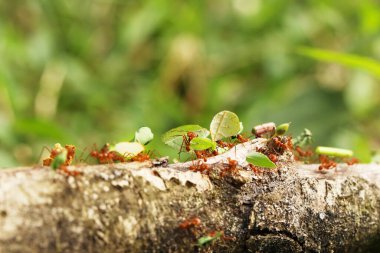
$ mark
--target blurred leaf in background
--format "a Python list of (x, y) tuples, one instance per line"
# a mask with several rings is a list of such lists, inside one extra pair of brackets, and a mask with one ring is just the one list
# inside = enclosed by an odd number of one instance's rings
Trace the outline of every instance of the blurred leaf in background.
[[(160, 141), (161, 134), (174, 127), (187, 124), (208, 126), (214, 114), (223, 110), (234, 111), (247, 128), (270, 120), (277, 123), (292, 122), (292, 135), (298, 135), (306, 127), (314, 133), (316, 144), (354, 149), (363, 161), (369, 161), (371, 151), (380, 150), (380, 97), (378, 63), (380, 56), (380, 4), (374, 0), (288, 2), (276, 0), (216, 0), (173, 2), (159, 0), (125, 1), (112, 0), (54, 1), (43, 0), (31, 1), (0, 1), (0, 167), (32, 164), (36, 162), (43, 146), (51, 146), (56, 142), (73, 144), (82, 149), (91, 149), (94, 143), (101, 147), (105, 142), (118, 142), (132, 139), (135, 131), (144, 125), (150, 127), (156, 137), (150, 145), (161, 155), (177, 155)], [(304, 46), (303, 56), (296, 50)]]

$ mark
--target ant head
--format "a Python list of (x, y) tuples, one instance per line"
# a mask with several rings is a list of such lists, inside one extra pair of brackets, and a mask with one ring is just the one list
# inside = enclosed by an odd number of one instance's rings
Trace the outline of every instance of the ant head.
[(187, 132), (187, 136), (191, 139), (197, 137), (198, 135), (194, 132)]

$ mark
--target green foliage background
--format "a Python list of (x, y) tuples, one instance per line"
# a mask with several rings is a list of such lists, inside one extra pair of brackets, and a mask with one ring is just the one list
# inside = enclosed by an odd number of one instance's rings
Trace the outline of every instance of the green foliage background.
[[(1, 167), (36, 163), (43, 146), (52, 146), (55, 142), (70, 143), (89, 151), (95, 143), (100, 146), (106, 142), (128, 140), (139, 126), (150, 126), (157, 137), (169, 129), (182, 124), (195, 123), (208, 127), (213, 115), (222, 110), (236, 111), (249, 132), (253, 125), (269, 121), (280, 123), (292, 121), (292, 134), (296, 135), (306, 127), (314, 132), (316, 143), (354, 149), (356, 155), (364, 161), (370, 161), (370, 152), (380, 148), (380, 93), (378, 63), (380, 56), (380, 3), (374, 0), (332, 1), (228, 0), (180, 1), (147, 0), (141, 1), (102, 0), (82, 1), (44, 0), (26, 1), (0, 1), (0, 155)], [(151, 145), (161, 155), (174, 154), (157, 139)], [(330, 51), (309, 50), (310, 48), (325, 49)]]

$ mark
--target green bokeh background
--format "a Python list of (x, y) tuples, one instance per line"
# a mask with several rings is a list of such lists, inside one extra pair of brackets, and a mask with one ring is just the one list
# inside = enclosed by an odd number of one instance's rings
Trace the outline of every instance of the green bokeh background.
[[(161, 143), (159, 136), (168, 129), (184, 124), (195, 123), (208, 127), (213, 115), (222, 110), (236, 111), (248, 132), (254, 125), (269, 121), (280, 123), (292, 121), (291, 133), (296, 136), (306, 127), (314, 133), (315, 143), (353, 149), (362, 161), (370, 161), (372, 152), (380, 149), (380, 75), (376, 68), (380, 55), (380, 5), (378, 1), (364, 0), (343, 1), (215, 0), (170, 1), (156, 0), (134, 1), (108, 0), (86, 1), (41, 0), (29, 1), (0, 1), (0, 167), (34, 164), (38, 161), (43, 146), (52, 146), (55, 142), (75, 144), (79, 149), (90, 150), (95, 142), (99, 147), (106, 142), (116, 142), (130, 139), (136, 129), (142, 126), (149, 126), (157, 136), (151, 145), (159, 155), (176, 155)], [(332, 55), (329, 61), (299, 53), (299, 48), (304, 46), (372, 58), (375, 69), (355, 58), (350, 64), (340, 64), (339, 58)]]

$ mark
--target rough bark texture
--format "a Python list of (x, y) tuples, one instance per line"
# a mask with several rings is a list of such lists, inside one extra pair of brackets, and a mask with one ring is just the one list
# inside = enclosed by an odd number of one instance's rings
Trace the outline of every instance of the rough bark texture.
[[(194, 162), (156, 167), (151, 162), (74, 167), (83, 175), (75, 177), (67, 176), (47, 168), (12, 169), (0, 171), (0, 252), (215, 252), (376, 252), (380, 238), (380, 215), (379, 166), (373, 165), (340, 166), (326, 174), (318, 173), (315, 165), (298, 165), (293, 162), (291, 153), (285, 153), (278, 163), (279, 169), (256, 174), (246, 168), (245, 156), (248, 151), (267, 144), (259, 139), (239, 146), (220, 156), (207, 160), (212, 167), (209, 176), (185, 169)], [(197, 239), (213, 231), (223, 231), (227, 238), (221, 238), (202, 246), (197, 246)], [(227, 156), (238, 160), (240, 165), (237, 172), (221, 176), (221, 172), (226, 168)], [(178, 228), (182, 221), (196, 216), (202, 221), (202, 225), (184, 229)]]

